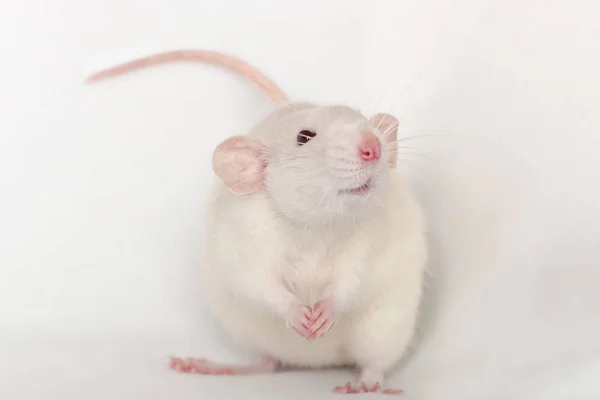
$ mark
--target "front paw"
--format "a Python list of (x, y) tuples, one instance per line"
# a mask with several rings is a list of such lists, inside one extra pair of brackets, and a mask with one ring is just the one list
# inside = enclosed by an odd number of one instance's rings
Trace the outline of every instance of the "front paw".
[(291, 327), (303, 337), (307, 337), (309, 333), (308, 329), (312, 311), (310, 307), (300, 304), (293, 304), (289, 309), (286, 315), (285, 319), (287, 327)]
[(329, 298), (315, 304), (308, 327), (308, 338), (313, 339), (324, 336), (339, 320), (339, 316), (335, 310), (333, 301)]

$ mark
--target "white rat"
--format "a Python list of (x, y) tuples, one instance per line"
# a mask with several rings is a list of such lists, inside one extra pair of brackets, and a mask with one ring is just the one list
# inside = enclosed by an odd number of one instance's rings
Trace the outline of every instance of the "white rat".
[(398, 393), (402, 391), (383, 387), (384, 374), (402, 358), (413, 336), (421, 297), (423, 276), (427, 258), (424, 217), (417, 202), (395, 166), (398, 121), (390, 115), (378, 114), (369, 119), (356, 110), (343, 106), (321, 106), (304, 103), (287, 103), (282, 91), (260, 72), (242, 61), (219, 53), (191, 50), (164, 53), (137, 60), (93, 75), (91, 81), (159, 63), (187, 59), (212, 62), (242, 73), (262, 88), (279, 106), (246, 135), (229, 138), (218, 146), (213, 157), (213, 168), (219, 179), (214, 185), (207, 203), (205, 257), (202, 267), (204, 295), (210, 310), (235, 343), (261, 356), (261, 361), (248, 366), (219, 364), (203, 359), (171, 358), (171, 366), (179, 371), (207, 374), (252, 374), (276, 372), (285, 368), (310, 367), (358, 366), (361, 371), (359, 381), (334, 388), (339, 393), (375, 392)]

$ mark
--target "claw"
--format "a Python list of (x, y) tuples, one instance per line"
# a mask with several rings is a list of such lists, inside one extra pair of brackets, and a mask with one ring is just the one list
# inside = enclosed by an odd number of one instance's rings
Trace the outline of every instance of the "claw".
[(400, 395), (404, 393), (401, 389), (383, 389), (378, 382), (373, 385), (369, 386), (364, 383), (365, 382), (361, 382), (356, 386), (352, 385), (349, 381), (344, 386), (338, 386), (333, 389), (333, 392), (343, 394), (369, 393), (379, 393), (389, 395)]
[(308, 338), (313, 339), (324, 336), (338, 321), (338, 317), (334, 311), (332, 301), (329, 299), (325, 299), (315, 304), (312, 317), (308, 327)]
[(309, 323), (312, 311), (309, 306), (294, 304), (290, 309), (286, 318), (286, 326), (291, 327), (303, 337), (307, 337), (309, 333)]

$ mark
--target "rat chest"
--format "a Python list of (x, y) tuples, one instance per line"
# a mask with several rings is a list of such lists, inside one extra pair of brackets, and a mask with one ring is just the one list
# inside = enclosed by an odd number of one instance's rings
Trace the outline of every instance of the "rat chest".
[(283, 281), (288, 290), (297, 295), (301, 299), (308, 304), (312, 304), (321, 299), (326, 289), (332, 282), (332, 278), (335, 267), (336, 259), (335, 255), (330, 253), (325, 246), (318, 246), (308, 251), (300, 252), (293, 248), (286, 252), (285, 257), (285, 261), (282, 266), (281, 275)]

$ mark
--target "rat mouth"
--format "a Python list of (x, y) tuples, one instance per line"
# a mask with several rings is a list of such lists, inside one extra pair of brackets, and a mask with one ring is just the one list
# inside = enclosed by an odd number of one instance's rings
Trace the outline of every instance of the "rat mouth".
[(370, 190), (371, 186), (371, 182), (372, 180), (373, 179), (369, 178), (366, 183), (360, 186), (355, 188), (345, 189), (339, 191), (340, 194), (361, 195), (366, 193)]

